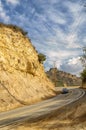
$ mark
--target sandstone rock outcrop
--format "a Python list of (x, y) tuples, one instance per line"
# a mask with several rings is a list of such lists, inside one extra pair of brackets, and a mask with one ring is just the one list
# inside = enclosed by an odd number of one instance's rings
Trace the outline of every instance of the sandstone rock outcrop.
[[(43, 65), (39, 62), (38, 58), (38, 54), (34, 47), (32, 45), (29, 39), (24, 33), (21, 29), (15, 26), (9, 25), (0, 24), (0, 88), (1, 94), (3, 93), (3, 96), (1, 101), (0, 102), (0, 103), (7, 102), (7, 104), (3, 105), (0, 106), (0, 110), (4, 110), (6, 109), (8, 110), (17, 106), (23, 105), (26, 104), (31, 104), (33, 103), (55, 95), (54, 87), (47, 77), (44, 71)], [(9, 100), (8, 99), (7, 101), (8, 97), (10, 97)], [(1, 92), (4, 90), (5, 92)]]
[(73, 75), (69, 73), (59, 70), (56, 68), (50, 68), (50, 70), (46, 72), (47, 75), (50, 80), (54, 83), (56, 87), (65, 86), (63, 87), (74, 86), (81, 86), (82, 82), (81, 78), (76, 76), (77, 75)]

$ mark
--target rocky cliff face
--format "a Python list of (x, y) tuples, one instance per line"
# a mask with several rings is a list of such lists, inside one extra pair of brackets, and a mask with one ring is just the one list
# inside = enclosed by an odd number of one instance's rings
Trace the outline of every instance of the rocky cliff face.
[(62, 71), (61, 71), (56, 68), (51, 68), (50, 70), (46, 72), (48, 77), (49, 77), (51, 81), (55, 84), (56, 87), (62, 86), (66, 87), (67, 86), (81, 86), (81, 78), (77, 77), (75, 76), (77, 75), (73, 75), (69, 73)]
[(19, 28), (14, 26), (8, 25), (0, 24), (0, 89), (1, 93), (0, 98), (1, 101), (0, 102), (2, 105), (0, 105), (0, 110), (10, 109), (20, 105), (29, 104), (31, 104), (40, 100), (42, 100), (48, 97), (55, 95), (54, 88), (53, 84), (50, 82), (48, 78), (47, 78), (42, 65), (39, 61), (37, 52), (30, 42), (29, 38), (26, 37), (23, 31)]

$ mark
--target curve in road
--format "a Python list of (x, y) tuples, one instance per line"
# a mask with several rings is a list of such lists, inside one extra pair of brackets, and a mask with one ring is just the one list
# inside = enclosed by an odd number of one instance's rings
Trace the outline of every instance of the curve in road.
[(52, 113), (50, 112), (58, 109), (62, 107), (78, 100), (82, 97), (84, 96), (85, 92), (84, 90), (80, 89), (76, 88), (78, 89), (72, 89), (68, 92), (70, 93), (65, 94), (61, 94), (57, 96), (47, 100), (41, 102), (30, 106), (26, 106), (19, 108), (9, 111), (0, 113), (0, 128), (5, 127), (9, 125), (10, 125), (20, 122), (30, 119), (34, 119), (40, 116), (47, 115), (45, 114)]

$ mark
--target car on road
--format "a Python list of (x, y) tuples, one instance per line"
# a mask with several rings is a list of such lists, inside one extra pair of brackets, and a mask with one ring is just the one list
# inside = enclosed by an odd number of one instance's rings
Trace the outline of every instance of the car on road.
[(65, 94), (69, 92), (70, 91), (66, 88), (63, 88), (62, 90), (62, 94)]

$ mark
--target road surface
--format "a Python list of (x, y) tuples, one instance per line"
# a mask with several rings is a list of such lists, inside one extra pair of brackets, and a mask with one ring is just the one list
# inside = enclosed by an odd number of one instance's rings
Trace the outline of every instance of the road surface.
[(50, 99), (43, 101), (39, 103), (33, 104), (35, 105), (26, 106), (19, 108), (9, 111), (0, 113), (0, 130), (4, 127), (17, 123), (19, 123), (26, 120), (35, 119), (38, 117), (51, 113), (51, 112), (60, 108), (66, 105), (76, 101), (80, 99), (80, 98), (84, 96), (85, 92), (84, 90), (77, 88), (75, 89), (73, 89), (68, 92), (70, 93), (65, 94), (61, 94)]

